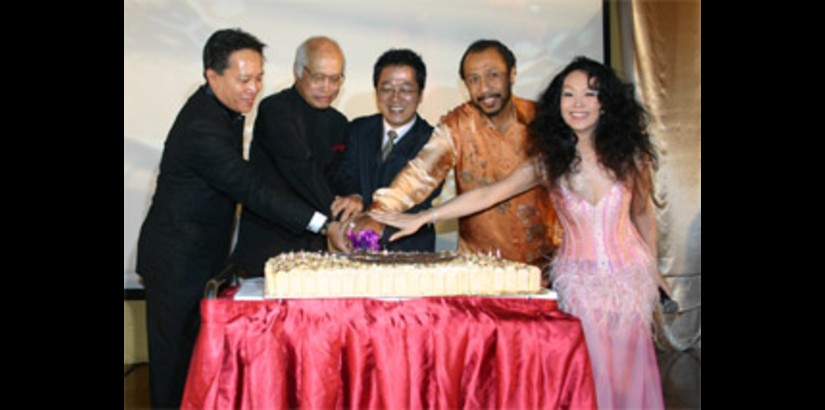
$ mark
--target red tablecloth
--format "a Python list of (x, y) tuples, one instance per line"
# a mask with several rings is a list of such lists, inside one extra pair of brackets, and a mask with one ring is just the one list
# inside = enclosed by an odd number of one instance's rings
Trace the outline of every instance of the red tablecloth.
[(234, 301), (225, 298), (201, 301), (202, 325), (191, 362), (182, 408), (200, 409), (363, 408), (401, 409), (406, 408), (596, 408), (596, 400), (588, 353), (579, 320), (557, 310), (555, 300), (469, 297), (433, 297), (396, 301), (368, 299), (298, 299), (255, 301)]

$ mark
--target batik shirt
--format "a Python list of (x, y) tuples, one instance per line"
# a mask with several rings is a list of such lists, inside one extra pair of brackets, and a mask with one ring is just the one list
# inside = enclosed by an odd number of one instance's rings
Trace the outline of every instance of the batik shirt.
[[(455, 108), (441, 119), (431, 138), (418, 154), (398, 175), (389, 187), (376, 190), (370, 210), (405, 211), (426, 198), (446, 177), (450, 169), (455, 169), (455, 184), (457, 194), (477, 187), (489, 185), (504, 178), (528, 160), (527, 149), (528, 139), (527, 126), (535, 114), (535, 103), (513, 96), (517, 120), (504, 132), (498, 131), (490, 120), (470, 101)], [(556, 216), (545, 189), (539, 186), (484, 211), (459, 219), (459, 249), (463, 251), (500, 253), (505, 259), (543, 265), (547, 256), (555, 247), (552, 241)]]

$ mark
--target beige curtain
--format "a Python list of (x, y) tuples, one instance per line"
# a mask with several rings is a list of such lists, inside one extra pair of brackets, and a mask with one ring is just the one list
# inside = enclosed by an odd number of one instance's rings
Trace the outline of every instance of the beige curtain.
[(680, 303), (680, 311), (675, 315), (663, 317), (660, 342), (666, 342), (681, 350), (694, 346), (701, 347), (701, 0), (620, 0), (610, 2), (611, 32), (611, 65), (627, 80), (636, 83), (639, 97), (647, 106), (651, 119), (651, 131), (660, 153), (660, 166), (657, 176), (657, 191), (666, 204), (657, 217), (659, 225), (659, 267), (673, 288), (675, 299)]

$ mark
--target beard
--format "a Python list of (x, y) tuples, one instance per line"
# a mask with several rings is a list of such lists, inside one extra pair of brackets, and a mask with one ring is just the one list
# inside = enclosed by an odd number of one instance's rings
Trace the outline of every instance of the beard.
[[(484, 94), (472, 99), (472, 103), (482, 112), (489, 117), (494, 117), (501, 113), (510, 101), (512, 96), (511, 86), (508, 80), (503, 88), (503, 92), (491, 92)], [(486, 107), (480, 102), (483, 100), (490, 97), (496, 98), (499, 100), (499, 104), (491, 108)]]

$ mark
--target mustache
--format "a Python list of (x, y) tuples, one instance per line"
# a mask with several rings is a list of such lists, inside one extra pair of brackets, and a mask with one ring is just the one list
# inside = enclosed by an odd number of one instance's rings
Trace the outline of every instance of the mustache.
[(497, 98), (501, 99), (503, 94), (499, 93), (489, 93), (491, 94), (487, 94), (481, 95), (476, 98), (476, 102), (480, 102), (479, 103), (483, 100), (487, 98)]

